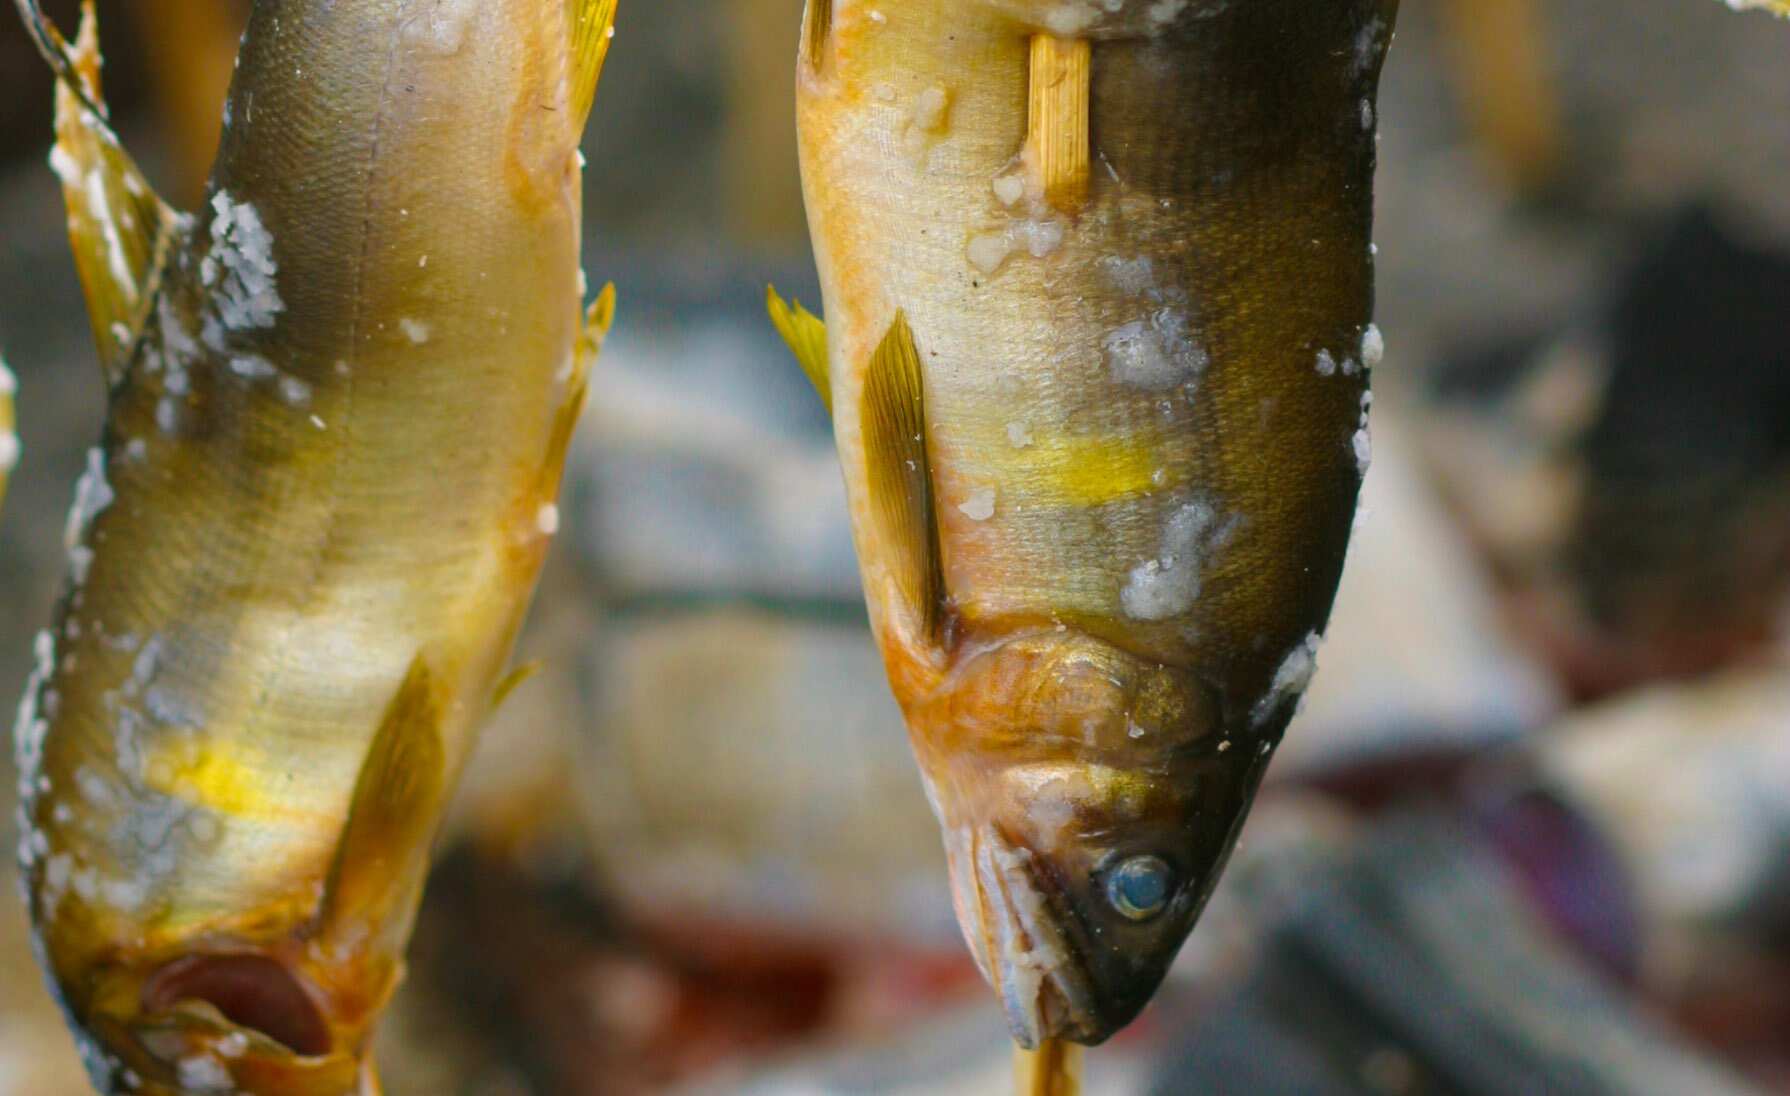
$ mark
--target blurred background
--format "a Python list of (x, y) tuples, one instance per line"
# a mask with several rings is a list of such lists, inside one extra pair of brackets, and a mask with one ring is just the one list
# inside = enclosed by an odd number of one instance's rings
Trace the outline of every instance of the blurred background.
[[(1790, 1093), (1790, 127), (1790, 25), (1705, 0), (1406, 0), (1382, 95), (1378, 315), (1391, 347), (1376, 382), (1374, 465), (1322, 667), (1224, 883), (1155, 1007), (1090, 1062), (1091, 1093)], [(625, 1), (589, 142), (587, 269), (620, 285), (621, 305), (568, 481), (567, 521), (521, 654), (546, 667), (498, 713), (455, 808), (381, 1055), (389, 1092), (500, 1096), (658, 1093), (993, 1093), (1008, 1085), (1004, 1023), (956, 937), (936, 834), (866, 630), (827, 420), (761, 312), (764, 283), (816, 302), (793, 151), (792, 58), (801, 0)], [(0, 529), (0, 697), (17, 697), (63, 569), (62, 519), (104, 398), (46, 156), (51, 81), (16, 25), (0, 16), (0, 346), (17, 373), (23, 457)], [(127, 140), (167, 196), (188, 207), (200, 198), (245, 5), (227, 0), (100, 0), (109, 95)], [(0, 1096), (83, 1092), (73, 1050), (32, 962), (21, 908), (0, 902)], [(11, 773), (0, 773), (0, 817), (12, 817)], [(73, 3), (45, 3), (71, 29)]]

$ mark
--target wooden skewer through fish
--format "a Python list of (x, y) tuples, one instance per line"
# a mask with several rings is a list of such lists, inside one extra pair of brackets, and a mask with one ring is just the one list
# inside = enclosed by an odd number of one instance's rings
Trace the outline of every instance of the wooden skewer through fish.
[(1015, 1047), (1015, 1096), (1081, 1096), (1085, 1049), (1077, 1044), (1047, 1038), (1035, 1051)]
[(1088, 196), (1090, 168), (1089, 122), (1092, 43), (1085, 39), (1064, 39), (1048, 34), (1034, 36), (1031, 43), (1029, 87), (1029, 130), (1026, 154), (1037, 184), (1050, 206), (1070, 214), (1077, 212)]

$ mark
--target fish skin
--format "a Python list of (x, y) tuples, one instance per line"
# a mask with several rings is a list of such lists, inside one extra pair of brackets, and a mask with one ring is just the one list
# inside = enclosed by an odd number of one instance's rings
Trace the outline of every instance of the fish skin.
[[(1309, 674), (1342, 566), (1365, 462), (1367, 375), (1378, 357), (1370, 250), (1377, 80), (1396, 14), (1396, 0), (1206, 2), (1104, 6), (1001, 0), (810, 1), (797, 86), (801, 160), (828, 326), (830, 394), (870, 613), (947, 846), (959, 921), (1024, 1048), (1055, 1038), (1098, 1044), (1147, 1004), (1209, 894)], [(1038, 35), (1091, 37), (1091, 177), (1057, 188), (1026, 159), (1031, 43)], [(1103, 898), (1107, 870), (1131, 855), (1159, 855), (1174, 871), (1165, 912), (1141, 925), (1119, 916)], [(924, 411), (907, 449), (890, 408), (889, 340), (908, 329), (922, 381), (899, 397)], [(943, 573), (940, 604), (925, 604), (931, 566)]]
[[(423, 9), (402, 1), (257, 0), (245, 37), (208, 204), (200, 217), (182, 217), (112, 387), (107, 422), (69, 525), (74, 567), (19, 718), (24, 873), (41, 955), (99, 1092), (317, 1094), (377, 1091), (368, 1052), (373, 1026), (398, 982), (435, 825), (497, 690), (551, 539), (550, 513), (591, 363), (613, 310), (612, 291), (581, 310), (579, 141), (610, 31), (614, 0), (442, 0)], [(95, 88), (65, 103), (73, 119), (113, 144)]]

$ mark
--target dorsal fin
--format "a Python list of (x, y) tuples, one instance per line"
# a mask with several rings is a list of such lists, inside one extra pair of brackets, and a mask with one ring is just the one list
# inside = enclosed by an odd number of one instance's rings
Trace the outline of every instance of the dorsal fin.
[(613, 35), (617, 0), (569, 0), (571, 17), (572, 69), (571, 105), (576, 125), (580, 133), (588, 121), (600, 76)]
[(803, 371), (815, 388), (830, 413), (832, 409), (828, 355), (828, 340), (824, 322), (802, 306), (799, 300), (786, 302), (772, 286), (767, 286), (766, 306), (772, 322), (796, 358)]
[(17, 0), (29, 30), (57, 77), (55, 132), (57, 139), (50, 162), (62, 181), (70, 241), (85, 294), (103, 371), (109, 384), (118, 381), (145, 322), (180, 219), (154, 191), (110, 127), (101, 91), (97, 19), (92, 0), (85, 1), (80, 32), (72, 47), (42, 13), (36, 0)]
[(346, 824), (330, 871), (319, 923), (319, 935), (325, 942), (383, 953), (382, 945), (408, 933), (410, 910), (403, 907), (416, 900), (428, 865), (430, 847), (448, 791), (448, 758), (440, 733), (446, 702), (438, 680), (421, 654), (415, 660), (388, 707), (360, 770)]
[(867, 484), (887, 560), (913, 623), (922, 637), (936, 643), (942, 636), (946, 593), (933, 483), (926, 444), (927, 432), (921, 364), (912, 329), (904, 313), (899, 312), (873, 355), (865, 378), (861, 409), (861, 431), (865, 450)]

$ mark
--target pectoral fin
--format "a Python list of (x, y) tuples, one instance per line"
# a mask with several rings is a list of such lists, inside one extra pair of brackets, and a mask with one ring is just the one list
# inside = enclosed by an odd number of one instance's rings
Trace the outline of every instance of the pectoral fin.
[(830, 413), (833, 407), (829, 373), (827, 332), (823, 321), (803, 307), (799, 301), (786, 302), (772, 286), (768, 286), (766, 299), (767, 309), (773, 324), (793, 353), (803, 371), (817, 391)]
[(582, 131), (591, 111), (599, 79), (613, 35), (617, 0), (570, 0), (572, 55), (571, 105), (578, 129)]
[(861, 410), (861, 427), (867, 465), (867, 483), (884, 553), (914, 623), (926, 639), (938, 641), (943, 629), (946, 592), (932, 477), (927, 453), (923, 379), (915, 338), (904, 313), (899, 313), (873, 356), (866, 375)]
[(107, 382), (116, 383), (143, 326), (180, 222), (176, 214), (154, 191), (111, 129), (101, 92), (97, 21), (92, 0), (85, 2), (80, 33), (72, 47), (42, 13), (35, 0), (17, 0), (30, 31), (57, 76), (55, 143), (50, 162), (62, 181), (70, 240)]
[(378, 950), (379, 943), (407, 935), (411, 911), (405, 907), (417, 899), (428, 864), (430, 847), (448, 792), (447, 756), (441, 733), (445, 703), (440, 683), (419, 654), (390, 704), (360, 771), (346, 825), (329, 876), (320, 925), (321, 938), (334, 942), (352, 942)]

